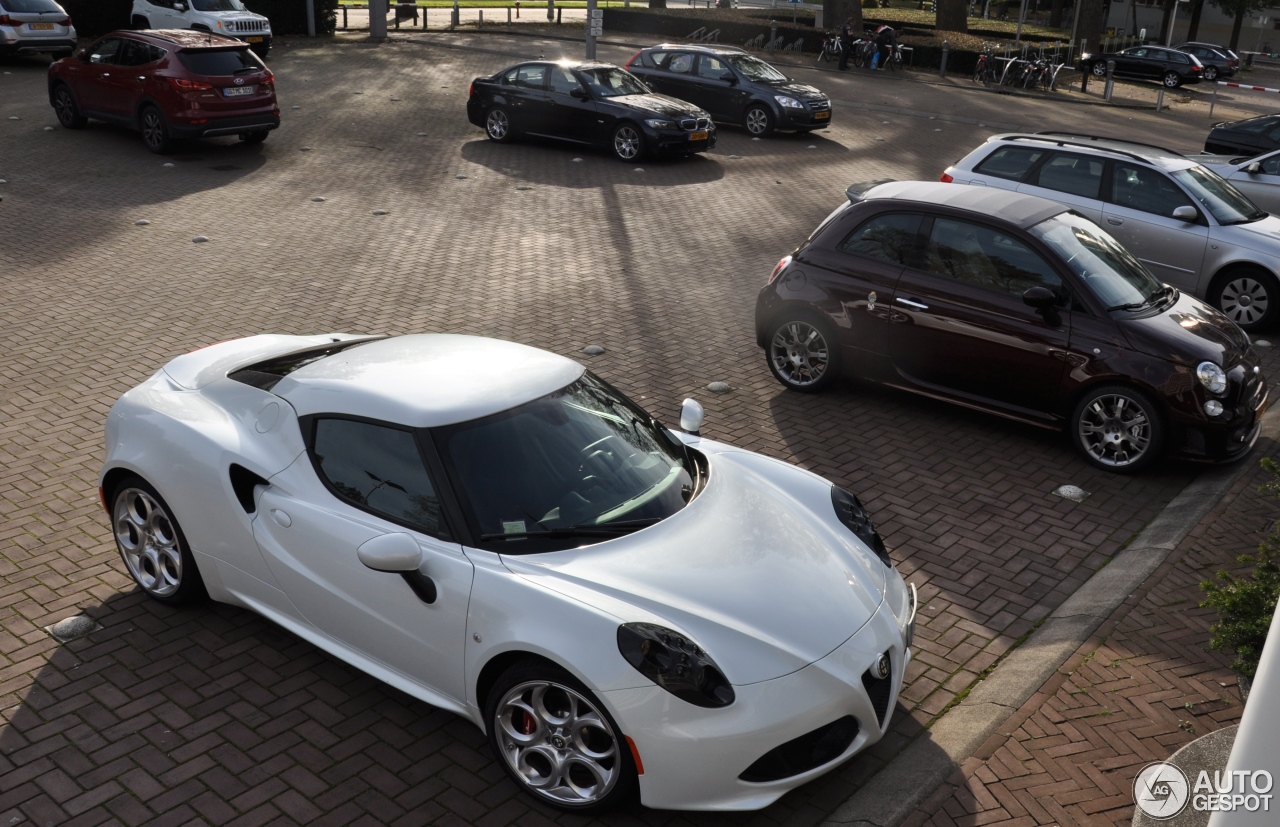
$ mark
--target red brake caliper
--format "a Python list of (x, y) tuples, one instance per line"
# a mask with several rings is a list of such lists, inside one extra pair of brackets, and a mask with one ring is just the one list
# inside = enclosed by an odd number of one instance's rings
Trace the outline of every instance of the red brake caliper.
[(536, 729), (536, 719), (527, 711), (522, 711), (522, 720), (520, 726), (520, 732), (527, 735), (533, 734)]

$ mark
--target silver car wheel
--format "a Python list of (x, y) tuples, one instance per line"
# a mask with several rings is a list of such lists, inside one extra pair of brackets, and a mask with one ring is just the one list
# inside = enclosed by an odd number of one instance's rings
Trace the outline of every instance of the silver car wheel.
[(1168, 88), (1174, 88), (1178, 87), (1181, 81), (1180, 77), (1176, 72), (1170, 71), (1165, 74), (1163, 80), (1164, 86)]
[(821, 380), (826, 373), (830, 363), (829, 344), (819, 329), (806, 322), (794, 321), (785, 324), (778, 329), (771, 343), (769, 356), (778, 375), (788, 384), (798, 387), (809, 386)]
[(509, 119), (504, 110), (496, 109), (489, 112), (486, 119), (486, 130), (489, 137), (496, 141), (502, 141), (508, 136), (510, 129)]
[(582, 806), (601, 801), (616, 786), (622, 771), (619, 739), (603, 714), (582, 695), (567, 686), (548, 680), (522, 682), (509, 690), (498, 703), (491, 724), (495, 729), (503, 758), (530, 791), (557, 804)]
[(634, 160), (639, 154), (641, 145), (641, 138), (635, 128), (629, 125), (624, 125), (615, 130), (613, 143), (615, 154), (624, 161)]
[(1235, 322), (1242, 325), (1252, 324), (1263, 318), (1268, 311), (1270, 298), (1264, 285), (1254, 278), (1243, 276), (1227, 282), (1223, 288), (1220, 301), (1222, 312)]
[(115, 539), (131, 575), (144, 590), (153, 596), (166, 597), (174, 594), (182, 584), (183, 569), (182, 552), (175, 526), (164, 508), (146, 491), (131, 487), (123, 490), (117, 495), (113, 512), (113, 524)]
[(767, 131), (769, 124), (769, 117), (767, 112), (762, 108), (758, 107), (754, 107), (746, 113), (745, 124), (747, 130), (751, 135), (756, 136), (762, 135)]
[(1081, 444), (1089, 455), (1100, 464), (1114, 468), (1123, 468), (1140, 461), (1151, 446), (1152, 428), (1150, 414), (1140, 402), (1124, 394), (1107, 394), (1094, 399), (1081, 412), (1077, 427)]
[(1212, 82), (1217, 80), (1218, 74), (1218, 68), (1211, 66), (1205, 68), (1203, 75), (1204, 80)]

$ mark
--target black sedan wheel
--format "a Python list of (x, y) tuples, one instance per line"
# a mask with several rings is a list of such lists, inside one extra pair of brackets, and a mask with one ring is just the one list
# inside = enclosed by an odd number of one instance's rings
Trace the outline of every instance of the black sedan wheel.
[(1095, 389), (1082, 398), (1075, 408), (1070, 427), (1074, 441), (1089, 463), (1104, 470), (1123, 473), (1135, 472), (1155, 460), (1162, 453), (1165, 430), (1157, 405), (1144, 393), (1133, 388), (1119, 385), (1107, 385)]
[(504, 143), (513, 139), (514, 135), (510, 117), (506, 110), (501, 108), (494, 108), (486, 115), (485, 127), (488, 138), (499, 143)]
[(819, 392), (830, 386), (839, 375), (841, 368), (840, 347), (836, 334), (829, 324), (814, 317), (806, 315), (787, 317), (775, 325), (767, 345), (767, 361), (770, 370), (778, 381), (790, 390), (809, 393)]
[(1106, 66), (1104, 62), (1095, 62), (1092, 66), (1090, 70), (1095, 77), (1106, 77)]
[(1219, 75), (1219, 71), (1217, 67), (1211, 66), (1206, 66), (1203, 73), (1203, 77), (1205, 81), (1213, 82), (1217, 80)]
[(1182, 80), (1176, 71), (1167, 71), (1163, 77), (1163, 83), (1166, 88), (1175, 88), (1181, 85)]
[(56, 114), (61, 125), (69, 129), (83, 129), (87, 123), (87, 118), (81, 115), (71, 90), (65, 85), (59, 85), (54, 93), (53, 102)]
[(637, 160), (642, 157), (644, 149), (644, 140), (639, 128), (631, 123), (622, 123), (613, 132), (611, 145), (613, 152), (618, 159), (628, 162)]
[(745, 112), (744, 125), (748, 133), (756, 137), (768, 136), (773, 130), (773, 117), (767, 108), (758, 104), (751, 107)]

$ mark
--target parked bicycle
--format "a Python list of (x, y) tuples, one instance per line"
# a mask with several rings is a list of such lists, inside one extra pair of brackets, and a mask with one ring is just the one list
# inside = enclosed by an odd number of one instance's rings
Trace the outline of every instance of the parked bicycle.
[(838, 62), (840, 58), (844, 48), (842, 40), (838, 32), (825, 32), (822, 41), (817, 63), (832, 61)]
[(992, 83), (998, 81), (999, 73), (991, 44), (983, 43), (972, 78), (975, 83)]

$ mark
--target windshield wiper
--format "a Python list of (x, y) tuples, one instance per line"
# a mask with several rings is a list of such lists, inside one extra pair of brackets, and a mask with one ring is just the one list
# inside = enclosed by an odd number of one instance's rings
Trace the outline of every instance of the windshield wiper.
[(1139, 302), (1134, 302), (1112, 306), (1107, 308), (1108, 311), (1123, 310), (1129, 311), (1134, 310), (1140, 310), (1153, 304), (1166, 295), (1171, 288), (1162, 285), (1159, 289)]

